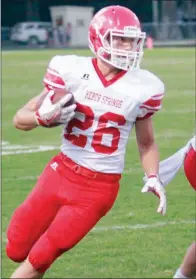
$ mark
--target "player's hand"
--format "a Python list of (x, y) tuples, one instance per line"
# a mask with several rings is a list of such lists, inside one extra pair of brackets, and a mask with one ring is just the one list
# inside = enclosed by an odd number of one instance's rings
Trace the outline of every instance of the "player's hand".
[(47, 95), (39, 109), (35, 112), (35, 117), (37, 125), (40, 125), (46, 127), (50, 127), (56, 124), (57, 123), (65, 123), (71, 120), (72, 116), (73, 117), (75, 113), (76, 104), (69, 105), (71, 106), (64, 107), (68, 101), (72, 98), (72, 94), (67, 94), (58, 102), (54, 104), (52, 103), (51, 98), (53, 96), (54, 92), (52, 89)]
[(147, 192), (151, 192), (158, 196), (160, 200), (159, 206), (157, 210), (157, 212), (161, 214), (161, 215), (165, 215), (166, 211), (166, 193), (164, 188), (161, 183), (161, 182), (158, 177), (159, 176), (153, 175), (151, 176), (149, 176), (147, 181), (141, 191), (142, 193)]

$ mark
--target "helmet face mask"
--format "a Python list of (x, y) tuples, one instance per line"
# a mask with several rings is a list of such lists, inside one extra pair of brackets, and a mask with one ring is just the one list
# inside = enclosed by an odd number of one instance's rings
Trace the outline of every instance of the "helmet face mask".
[[(146, 34), (140, 30), (140, 23), (137, 17), (129, 9), (119, 6), (111, 6), (105, 8), (96, 14), (93, 19), (90, 26), (89, 31), (89, 46), (94, 53), (98, 57), (109, 64), (117, 68), (125, 70), (129, 70), (139, 68), (141, 60), (143, 56), (143, 47), (146, 36)], [(115, 43), (119, 41), (126, 40), (125, 46), (123, 43)], [(101, 24), (100, 24), (100, 15), (101, 17)], [(130, 40), (130, 45), (128, 43)], [(127, 44), (129, 47), (127, 49)], [(105, 13), (105, 16), (102, 14)], [(107, 28), (112, 27), (114, 28)]]

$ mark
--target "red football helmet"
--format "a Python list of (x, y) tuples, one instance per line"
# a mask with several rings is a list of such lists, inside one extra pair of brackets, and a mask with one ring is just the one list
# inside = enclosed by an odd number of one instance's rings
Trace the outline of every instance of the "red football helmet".
[[(90, 24), (88, 36), (90, 50), (91, 49), (97, 57), (119, 69), (127, 70), (137, 68), (139, 68), (140, 64), (143, 54), (143, 47), (146, 36), (146, 33), (141, 31), (140, 21), (137, 17), (132, 11), (125, 7), (121, 6), (109, 6), (100, 10), (93, 18)], [(115, 48), (114, 43), (114, 38), (118, 37), (131, 39), (132, 43), (131, 45), (131, 49), (127, 50), (123, 48)]]

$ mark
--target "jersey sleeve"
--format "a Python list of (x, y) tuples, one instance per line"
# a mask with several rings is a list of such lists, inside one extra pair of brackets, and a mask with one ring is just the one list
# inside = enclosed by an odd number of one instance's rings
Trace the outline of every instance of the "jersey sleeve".
[(164, 95), (165, 88), (163, 83), (162, 82), (162, 81), (157, 78), (147, 87), (146, 88), (147, 93), (146, 96), (140, 104), (137, 117), (136, 120), (142, 120), (147, 118), (151, 116), (160, 110), (162, 106), (162, 103)]
[(139, 110), (138, 116), (136, 120), (142, 120), (153, 115), (155, 113), (160, 110), (162, 106), (162, 102), (164, 94), (165, 93), (162, 93), (154, 95), (146, 101), (140, 105)]
[(44, 77), (43, 82), (45, 86), (48, 90), (55, 89), (61, 89), (65, 88), (65, 83), (60, 73), (61, 61), (61, 56), (56, 56), (52, 58), (49, 64)]
[(192, 148), (196, 151), (196, 135), (190, 140), (190, 144)]

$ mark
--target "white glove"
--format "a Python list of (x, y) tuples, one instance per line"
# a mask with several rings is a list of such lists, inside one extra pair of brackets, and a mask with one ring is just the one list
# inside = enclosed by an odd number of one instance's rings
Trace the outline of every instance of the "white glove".
[(163, 187), (161, 182), (158, 177), (159, 176), (153, 175), (151, 176), (149, 176), (147, 181), (141, 191), (142, 193), (147, 192), (152, 192), (159, 197), (160, 201), (159, 206), (157, 210), (157, 212), (161, 214), (161, 215), (165, 215), (166, 211), (166, 193), (164, 187)]
[(72, 98), (72, 94), (70, 93), (66, 94), (60, 101), (55, 104), (52, 103), (51, 98), (53, 96), (54, 92), (52, 89), (47, 95), (39, 109), (35, 112), (35, 117), (37, 125), (40, 125), (46, 127), (51, 127), (56, 124), (59, 123), (67, 123), (74, 116), (75, 112), (76, 104), (71, 105), (67, 107), (63, 106)]

